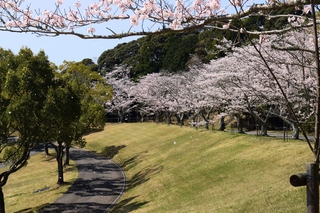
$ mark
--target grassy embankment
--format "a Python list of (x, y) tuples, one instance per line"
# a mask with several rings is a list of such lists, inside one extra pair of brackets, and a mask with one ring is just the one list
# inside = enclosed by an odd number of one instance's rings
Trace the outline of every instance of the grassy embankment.
[(294, 188), (290, 185), (289, 178), (291, 174), (305, 171), (305, 164), (312, 161), (312, 154), (305, 142), (301, 141), (293, 141), (285, 142), (281, 139), (209, 131), (197, 130), (187, 127), (170, 126), (145, 123), (138, 123), (134, 124), (107, 124), (104, 131), (95, 133), (87, 136), (87, 149), (94, 150), (103, 155), (110, 157), (122, 166), (127, 176), (127, 190), (111, 212), (167, 213), (172, 212), (186, 213), (239, 212), (305, 212), (305, 187)]
[(63, 194), (71, 185), (78, 175), (76, 167), (73, 161), (70, 161), (70, 166), (65, 167), (64, 179), (65, 177), (66, 184), (60, 186), (57, 184), (57, 165), (55, 157), (53, 156), (46, 157), (45, 153), (40, 153), (32, 156), (28, 162), (28, 165), (10, 176), (7, 183), (3, 189), (5, 197), (6, 212), (11, 213), (15, 212), (26, 213), (37, 212), (42, 206), (47, 205), (53, 202)]

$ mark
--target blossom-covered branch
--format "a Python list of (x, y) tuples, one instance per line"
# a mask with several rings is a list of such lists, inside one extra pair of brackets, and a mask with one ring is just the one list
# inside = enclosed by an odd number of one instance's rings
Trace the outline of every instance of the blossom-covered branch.
[[(52, 10), (45, 8), (35, 8), (35, 5), (23, 0), (11, 0), (9, 1), (0, 1), (0, 30), (14, 32), (29, 32), (41, 35), (55, 36), (63, 34), (66, 35), (74, 35), (85, 39), (92, 38), (96, 38), (111, 39), (131, 36), (155, 34), (164, 32), (194, 30), (192, 29), (202, 28), (209, 25), (222, 24), (226, 26), (233, 20), (248, 16), (254, 14), (258, 14), (270, 18), (269, 11), (282, 9), (295, 6), (303, 7), (304, 4), (308, 5), (309, 0), (304, 3), (296, 3), (296, 1), (288, 1), (280, 2), (273, 0), (268, 0), (266, 4), (252, 4), (248, 9), (244, 9), (248, 4), (248, 0), (229, 0), (227, 5), (222, 7), (220, 0), (195, 0), (191, 3), (188, 1), (176, 0), (175, 2), (163, 0), (162, 1), (150, 0), (143, 1), (125, 0), (100, 0), (84, 6), (80, 0), (76, 1), (73, 5), (68, 5), (62, 0), (52, 1)], [(125, 21), (121, 32), (116, 32), (112, 24), (116, 21)], [(234, 14), (227, 14), (227, 10), (232, 10), (229, 8), (234, 8)], [(303, 11), (307, 11), (308, 6), (304, 6)], [(317, 0), (316, 3), (320, 3), (320, 0)], [(123, 27), (127, 27), (126, 32)]]

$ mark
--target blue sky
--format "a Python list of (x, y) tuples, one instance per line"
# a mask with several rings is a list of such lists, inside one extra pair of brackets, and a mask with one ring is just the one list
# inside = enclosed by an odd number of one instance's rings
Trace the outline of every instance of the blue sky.
[[(16, 33), (0, 31), (0, 40), (2, 41), (0, 47), (11, 50), (17, 54), (22, 47), (29, 47), (35, 54), (41, 50), (44, 50), (50, 61), (60, 66), (64, 60), (69, 61), (80, 61), (85, 58), (90, 58), (95, 61), (96, 61), (101, 54), (106, 50), (114, 48), (117, 44), (131, 41), (139, 37), (129, 37), (121, 39), (82, 39), (75, 36), (68, 35), (63, 35), (55, 37), (38, 36), (34, 34), (26, 33)], [(33, 8), (47, 8), (52, 5), (53, 7), (55, 0), (47, 0), (43, 1), (35, 0), (25, 0), (26, 3), (31, 3)], [(119, 32), (128, 30), (128, 21), (117, 21), (109, 26), (113, 31)], [(92, 0), (82, 0), (83, 5), (93, 2)], [(229, 1), (227, 0), (222, 0), (222, 5)], [(255, 3), (262, 2), (261, 0), (256, 0)], [(249, 1), (250, 5), (254, 1)], [(77, 0), (72, 0), (70, 2), (74, 2)], [(69, 2), (70, 0), (64, 0)]]
[(137, 38), (132, 37), (120, 39), (105, 40), (97, 39), (93, 39), (87, 40), (83, 39), (73, 36), (67, 36), (63, 35), (56, 37), (37, 36), (32, 34), (26, 33), (18, 33), (4, 32), (0, 31), (0, 40), (2, 41), (0, 47), (11, 50), (15, 53), (18, 53), (21, 47), (27, 47), (31, 49), (34, 53), (38, 53), (40, 50), (44, 50), (50, 61), (57, 65), (61, 65), (64, 60), (69, 61), (80, 61), (85, 58), (90, 58), (95, 61), (96, 61), (103, 52), (108, 49), (114, 48), (117, 44), (130, 41)]

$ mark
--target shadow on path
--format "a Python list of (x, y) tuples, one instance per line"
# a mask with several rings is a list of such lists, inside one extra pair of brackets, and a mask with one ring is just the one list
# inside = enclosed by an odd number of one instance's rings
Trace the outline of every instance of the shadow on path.
[(123, 172), (119, 166), (109, 159), (83, 149), (70, 148), (70, 155), (75, 162), (79, 171), (79, 175), (73, 184), (66, 193), (52, 204), (43, 208), (38, 212), (43, 213), (60, 213), (58, 212), (86, 213), (95, 212), (93, 213), (105, 212), (120, 198), (125, 188), (125, 177)]

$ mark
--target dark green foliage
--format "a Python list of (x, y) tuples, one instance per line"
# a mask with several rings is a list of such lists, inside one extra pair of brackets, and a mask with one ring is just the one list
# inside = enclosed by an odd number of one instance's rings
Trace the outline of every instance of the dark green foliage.
[(79, 95), (74, 92), (71, 87), (62, 85), (57, 85), (49, 90), (47, 99), (44, 106), (44, 110), (48, 119), (48, 126), (51, 126), (50, 134), (50, 138), (54, 141), (61, 141), (66, 143), (70, 143), (74, 138), (74, 130), (81, 112), (80, 110), (81, 108)]
[(199, 35), (198, 42), (195, 50), (195, 54), (200, 58), (203, 63), (208, 63), (210, 60), (225, 56), (225, 53), (217, 48), (216, 45), (221, 43), (221, 41), (225, 36), (227, 32), (229, 37), (236, 38), (237, 34), (233, 33), (229, 33), (226, 31), (224, 31), (216, 29), (209, 29), (211, 30), (206, 30), (202, 31)]
[[(103, 107), (103, 103), (109, 99), (112, 94), (111, 87), (106, 85), (105, 79), (102, 78), (97, 72), (93, 72), (86, 66), (81, 63), (68, 62), (61, 66), (67, 67), (66, 68), (63, 73), (57, 75), (57, 78), (74, 91), (76, 95), (80, 100), (81, 108), (81, 114), (78, 119), (74, 134), (82, 136), (84, 134), (88, 132), (93, 128), (96, 129), (103, 128), (104, 124), (104, 117), (105, 111)], [(78, 140), (78, 137), (75, 137), (74, 140)]]
[(119, 44), (113, 49), (105, 51), (98, 59), (98, 69), (101, 74), (112, 71), (115, 66), (120, 65), (124, 65), (131, 68), (130, 73), (130, 78), (137, 78), (145, 75), (149, 73), (154, 73), (164, 69), (174, 72), (185, 69), (187, 63), (194, 51), (198, 39), (196, 34), (174, 34), (165, 34), (149, 36), (127, 43)]
[[(4, 162), (5, 164), (10, 166), (11, 165), (18, 161), (19, 161), (20, 158), (24, 158), (23, 153), (24, 155), (24, 147), (22, 147), (18, 144), (14, 144), (14, 145), (9, 146), (5, 149), (3, 154), (1, 158), (1, 162)], [(24, 165), (25, 166), (27, 165), (27, 161)]]
[(139, 51), (141, 44), (144, 40), (144, 38), (142, 38), (126, 43), (119, 44), (113, 49), (107, 50), (102, 53), (98, 59), (98, 69), (101, 74), (104, 74), (113, 70), (114, 66), (125, 64), (128, 66), (134, 66), (136, 63), (136, 57), (139, 52)]
[(148, 36), (146, 37), (139, 50), (139, 52), (136, 59), (139, 63), (136, 64), (133, 68), (133, 73), (134, 77), (137, 77), (145, 75), (149, 73), (156, 73), (160, 71), (162, 67), (163, 60), (165, 56), (165, 52), (164, 45), (166, 41), (167, 37), (165, 34), (160, 34), (162, 35)]
[(265, 23), (265, 17), (260, 15), (255, 16), (254, 14), (253, 16), (249, 16), (249, 17), (243, 20), (242, 21), (242, 25), (249, 31), (262, 31), (263, 27)]
[[(264, 30), (271, 30), (278, 29), (282, 29), (288, 25), (288, 21), (287, 17), (279, 17), (279, 18), (267, 20), (265, 20), (264, 26)], [(296, 11), (294, 7), (290, 7), (290, 8), (283, 9), (278, 11), (273, 11), (269, 14), (271, 15), (288, 14), (295, 14), (300, 12), (298, 11)]]
[(172, 72), (183, 70), (186, 68), (186, 65), (194, 51), (195, 48), (198, 42), (198, 38), (197, 34), (190, 34), (192, 33), (184, 35), (185, 34), (173, 34), (169, 35), (164, 46), (165, 52), (166, 53), (164, 58), (163, 61), (162, 69)]
[(147, 36), (141, 46), (137, 58), (138, 63), (133, 67), (133, 77), (140, 77), (149, 73), (156, 73), (165, 70), (171, 72), (176, 72), (185, 69), (187, 63), (193, 54), (198, 40), (197, 32), (193, 33), (173, 33), (150, 36)]
[(92, 59), (86, 58), (82, 60), (81, 63), (87, 66), (92, 71), (98, 71), (98, 65), (94, 63)]

